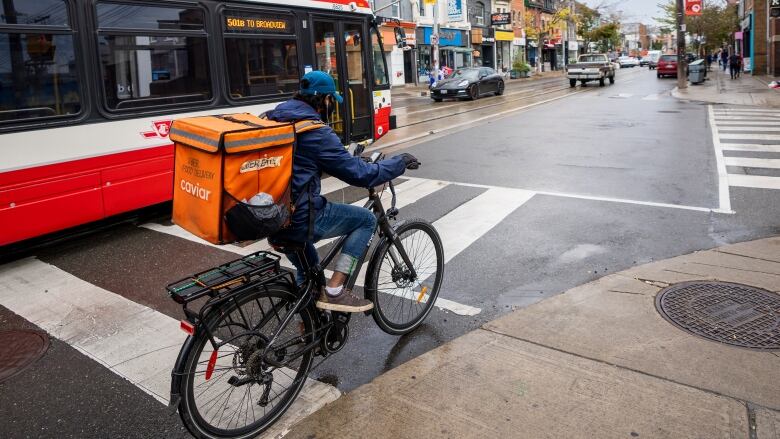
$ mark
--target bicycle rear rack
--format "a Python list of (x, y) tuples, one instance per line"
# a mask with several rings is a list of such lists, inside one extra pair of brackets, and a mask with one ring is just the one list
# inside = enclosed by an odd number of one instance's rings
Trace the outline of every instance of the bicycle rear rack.
[[(166, 286), (169, 296), (176, 302), (182, 305), (187, 320), (196, 325), (201, 321), (207, 310), (223, 303), (250, 289), (265, 285), (275, 281), (281, 281), (289, 285), (293, 291), (297, 291), (292, 272), (280, 267), (280, 256), (266, 251), (260, 251), (193, 275), (170, 284)], [(197, 313), (188, 309), (188, 304), (207, 296), (209, 297)]]

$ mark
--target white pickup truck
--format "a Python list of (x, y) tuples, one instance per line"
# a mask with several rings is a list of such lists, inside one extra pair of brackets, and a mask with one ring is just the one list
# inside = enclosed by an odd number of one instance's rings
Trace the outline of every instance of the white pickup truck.
[(578, 80), (583, 85), (589, 81), (593, 81), (598, 80), (600, 86), (604, 86), (607, 79), (613, 84), (615, 80), (615, 68), (608, 58), (606, 54), (586, 54), (578, 56), (578, 62), (567, 66), (567, 77), (571, 87), (575, 87)]

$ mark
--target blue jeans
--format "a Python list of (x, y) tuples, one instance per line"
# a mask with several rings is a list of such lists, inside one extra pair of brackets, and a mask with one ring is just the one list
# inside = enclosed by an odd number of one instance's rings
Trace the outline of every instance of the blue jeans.
[[(314, 245), (319, 240), (347, 235), (340, 253), (336, 258), (335, 270), (350, 275), (358, 259), (363, 255), (373, 235), (376, 225), (376, 218), (372, 212), (366, 208), (344, 204), (328, 202), (318, 214), (315, 221), (312, 241), (306, 243), (304, 253), (308, 266), (319, 264), (319, 256)], [(307, 231), (305, 227), (301, 229), (287, 229), (274, 236), (282, 239), (302, 242), (306, 240)], [(296, 267), (296, 278), (299, 285), (303, 283), (305, 279), (304, 266), (295, 253), (287, 253), (287, 257)], [(271, 238), (271, 242), (275, 241)]]

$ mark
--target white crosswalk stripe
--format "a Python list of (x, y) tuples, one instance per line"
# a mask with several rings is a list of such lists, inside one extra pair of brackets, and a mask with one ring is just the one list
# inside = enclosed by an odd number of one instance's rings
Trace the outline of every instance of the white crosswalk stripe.
[[(723, 184), (727, 187), (741, 187), (765, 189), (780, 189), (780, 176), (759, 174), (772, 174), (772, 170), (780, 169), (780, 157), (767, 157), (765, 154), (780, 153), (780, 110), (757, 108), (715, 108), (710, 106), (710, 122), (712, 126), (721, 185), (721, 199), (723, 203)], [(746, 156), (745, 153), (756, 153), (756, 156)], [(734, 153), (742, 153), (736, 157)]]
[[(132, 383), (164, 404), (168, 403), (171, 381), (171, 371), (186, 336), (179, 328), (179, 322), (161, 313), (80, 279), (54, 266), (33, 258), (29, 258), (0, 266), (0, 304), (38, 326)], [(279, 437), (293, 425), (326, 404), (339, 398), (341, 393), (336, 387), (309, 378), (299, 397), (280, 421), (262, 436), (269, 438)]]

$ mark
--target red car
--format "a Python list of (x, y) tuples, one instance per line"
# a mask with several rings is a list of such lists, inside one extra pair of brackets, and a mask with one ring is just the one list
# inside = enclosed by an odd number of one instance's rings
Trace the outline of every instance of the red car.
[(657, 77), (660, 78), (664, 76), (672, 76), (677, 77), (677, 55), (662, 55), (657, 62)]

